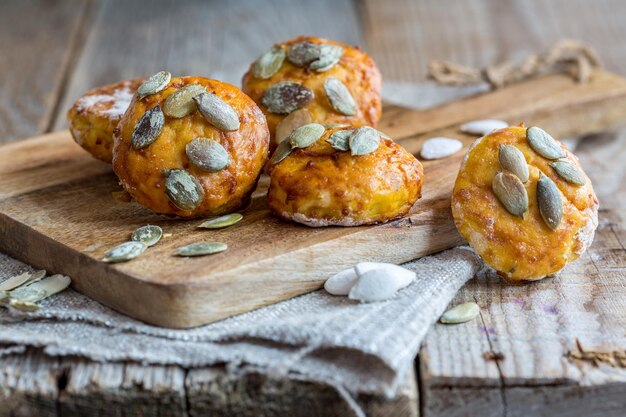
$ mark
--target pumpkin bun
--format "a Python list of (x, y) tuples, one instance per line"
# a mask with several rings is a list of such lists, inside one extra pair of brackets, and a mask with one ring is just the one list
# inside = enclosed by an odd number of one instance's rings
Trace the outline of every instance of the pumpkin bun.
[(112, 163), (113, 139), (114, 130), (128, 107), (137, 89), (144, 79), (136, 79), (115, 83), (92, 89), (77, 99), (67, 114), (68, 125), (72, 136), (75, 141), (95, 158), (108, 163)]
[(460, 168), (452, 195), (452, 211), (457, 229), (488, 265), (495, 269), (507, 281), (537, 280), (554, 274), (579, 257), (592, 242), (597, 223), (598, 202), (589, 179), (583, 171), (576, 157), (541, 128), (520, 126), (498, 130), (477, 140), (470, 148)]
[(157, 213), (183, 217), (214, 216), (235, 211), (248, 203), (268, 156), (269, 144), (269, 133), (263, 113), (252, 100), (237, 88), (226, 83), (201, 77), (188, 77), (170, 78), (169, 73), (163, 71), (149, 78), (138, 90), (116, 131), (113, 161), (113, 168), (125, 190), (140, 204)]
[(327, 226), (352, 226), (385, 222), (406, 214), (420, 196), (423, 179), (423, 168), (419, 161), (403, 148), (371, 127), (347, 128), (340, 127), (326, 128), (322, 125), (313, 123), (299, 127), (277, 148), (268, 164), (270, 183), (268, 194), (268, 205), (275, 215), (281, 218), (314, 227)]
[(322, 124), (343, 124), (355, 126), (367, 125), (375, 127), (381, 115), (381, 75), (373, 59), (361, 50), (334, 41), (313, 37), (300, 37), (273, 46), (255, 61), (243, 78), (243, 91), (251, 97), (261, 108), (266, 116), (272, 139), (272, 150), (296, 128), (308, 123), (315, 122)]

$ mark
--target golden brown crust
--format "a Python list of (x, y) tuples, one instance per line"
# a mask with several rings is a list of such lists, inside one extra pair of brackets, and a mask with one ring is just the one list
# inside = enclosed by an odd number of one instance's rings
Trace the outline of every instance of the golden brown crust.
[[(269, 134), (263, 114), (252, 100), (235, 87), (229, 84), (200, 77), (171, 78), (170, 84), (162, 91), (139, 100), (135, 98), (116, 131), (113, 164), (114, 170), (123, 186), (139, 203), (158, 213), (175, 215), (183, 217), (193, 217), (224, 214), (239, 209), (247, 203), (268, 157)], [(238, 130), (227, 132), (219, 130), (208, 122), (197, 110), (181, 118), (165, 117), (165, 125), (157, 139), (144, 149), (134, 149), (131, 143), (131, 136), (137, 122), (146, 111), (164, 102), (167, 97), (179, 88), (189, 84), (198, 84), (205, 87), (207, 92), (215, 94), (231, 106), (239, 116), (240, 126)], [(185, 169), (200, 182), (204, 191), (204, 200), (196, 209), (187, 211), (178, 209), (165, 194), (165, 178), (162, 170)], [(198, 136), (218, 141), (228, 151), (231, 164), (218, 172), (207, 172), (191, 164), (185, 152), (186, 145)]]
[[(255, 77), (252, 70), (254, 63), (243, 77), (242, 89), (247, 94), (258, 104), (266, 116), (272, 139), (272, 151), (277, 146), (275, 135), (277, 125), (288, 115), (271, 113), (261, 102), (262, 97), (269, 87), (283, 81), (289, 81), (298, 83), (314, 92), (315, 99), (304, 107), (311, 113), (313, 122), (324, 124), (336, 123), (356, 126), (367, 125), (375, 127), (381, 116), (381, 75), (373, 59), (368, 55), (357, 48), (329, 40), (315, 37), (299, 37), (276, 45), (286, 50), (291, 45), (298, 42), (307, 41), (319, 44), (329, 44), (341, 46), (345, 52), (339, 62), (330, 69), (324, 72), (316, 72), (308, 69), (295, 66), (286, 59), (278, 72), (268, 79), (260, 79)], [(353, 116), (346, 116), (339, 113), (331, 106), (324, 90), (324, 81), (329, 77), (334, 77), (340, 80), (348, 88), (357, 104), (357, 113)]]
[(275, 214), (282, 218), (315, 227), (332, 225), (341, 226), (352, 226), (385, 222), (406, 214), (420, 196), (423, 179), (423, 167), (416, 158), (391, 140), (381, 138), (380, 145), (376, 151), (368, 155), (354, 156), (348, 151), (339, 151), (332, 148), (326, 140), (332, 134), (342, 128), (326, 129), (324, 134), (316, 143), (305, 149), (295, 149), (288, 157), (278, 164), (269, 166), (270, 184), (268, 195), (268, 205)]
[(94, 157), (108, 163), (112, 163), (113, 135), (115, 129), (129, 105), (137, 89), (145, 79), (133, 79), (119, 82), (92, 89), (77, 99), (67, 114), (67, 118), (71, 134), (76, 142)]
[[(581, 186), (570, 184), (560, 177), (548, 163), (552, 162), (538, 154), (528, 145), (525, 126), (501, 129), (477, 140), (468, 151), (458, 174), (452, 196), (452, 211), (456, 226), (460, 233), (486, 262), (508, 281), (536, 280), (556, 273), (568, 263), (578, 258), (590, 244), (597, 224), (597, 213), (598, 203), (590, 181), (585, 175), (585, 184)], [(529, 166), (530, 178), (524, 185), (528, 193), (529, 207), (523, 218), (517, 217), (507, 212), (497, 199), (492, 190), (492, 180), (501, 169), (498, 157), (499, 144), (512, 144), (522, 152)], [(547, 226), (539, 211), (536, 192), (537, 182), (542, 174), (546, 175), (556, 184), (562, 195), (563, 205), (563, 216), (560, 225), (553, 231)], [(568, 160), (582, 170), (576, 157), (562, 146)]]

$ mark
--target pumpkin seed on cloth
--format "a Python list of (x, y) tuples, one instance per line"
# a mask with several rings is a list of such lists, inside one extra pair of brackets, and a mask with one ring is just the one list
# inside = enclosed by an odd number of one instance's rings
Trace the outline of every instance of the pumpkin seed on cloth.
[(285, 139), (280, 143), (272, 155), (270, 159), (271, 164), (275, 165), (281, 162), (285, 159), (292, 153), (293, 149), (289, 140), (290, 139)]
[(39, 270), (34, 272), (27, 272), (11, 277), (4, 281), (0, 283), (0, 291), (9, 291), (14, 289), (22, 285), (38, 281), (47, 275), (45, 270)]
[(481, 120), (477, 120), (466, 123), (460, 126), (460, 130), (465, 133), (466, 133), (484, 136), (496, 130), (508, 127), (508, 123), (504, 121), (495, 119), (483, 119)]
[(416, 273), (400, 266), (391, 264), (368, 262), (364, 262), (356, 265), (354, 268), (358, 276), (358, 280), (350, 290), (348, 297), (354, 300), (358, 300), (362, 302), (370, 302), (383, 301), (394, 297), (399, 290), (405, 288), (413, 282), (416, 276)]
[(102, 260), (104, 262), (111, 263), (115, 263), (128, 261), (133, 259), (137, 257), (143, 253), (147, 247), (143, 242), (133, 241), (129, 241), (121, 244), (106, 252)]
[(451, 324), (457, 324), (464, 323), (470, 321), (474, 319), (478, 316), (480, 312), (480, 308), (476, 303), (472, 302), (467, 302), (458, 305), (446, 311), (440, 318), (440, 323)]
[(586, 181), (585, 176), (577, 167), (577, 166), (566, 160), (558, 161), (550, 162), (550, 164), (561, 178), (572, 184), (580, 186), (585, 185)]
[(561, 222), (563, 213), (563, 209), (561, 193), (554, 182), (549, 177), (542, 175), (537, 183), (537, 201), (540, 213), (546, 224), (551, 230), (557, 229)]
[(521, 180), (515, 175), (506, 171), (497, 173), (492, 182), (492, 189), (497, 198), (507, 211), (511, 214), (523, 218), (524, 213), (528, 210), (528, 194)]
[(534, 126), (528, 128), (526, 132), (526, 137), (531, 148), (537, 153), (547, 159), (553, 160), (566, 157), (565, 153), (561, 147), (553, 137), (539, 127)]
[(253, 74), (256, 78), (265, 79), (269, 79), (279, 71), (286, 57), (286, 52), (281, 47), (274, 47), (264, 53), (257, 59), (253, 65)]
[(148, 247), (152, 246), (159, 242), (163, 234), (162, 228), (158, 226), (152, 225), (147, 225), (139, 228), (134, 231), (131, 236), (131, 241), (142, 242)]
[(198, 207), (202, 202), (204, 198), (204, 190), (202, 186), (195, 177), (185, 170), (179, 169), (163, 172), (166, 177), (165, 186), (165, 194), (175, 206), (182, 210), (190, 211)]
[(155, 141), (160, 134), (164, 126), (165, 118), (160, 106), (158, 105), (147, 111), (138, 121), (134, 129), (131, 138), (131, 142), (134, 149), (141, 149), (147, 147)]
[(197, 109), (196, 102), (192, 99), (197, 95), (207, 92), (203, 86), (196, 84), (189, 84), (182, 87), (169, 95), (163, 104), (162, 110), (165, 115), (176, 118), (181, 118), (188, 115)]
[(425, 141), (420, 151), (420, 155), (423, 159), (432, 160), (445, 158), (452, 155), (457, 152), (463, 147), (462, 142), (456, 139), (441, 137), (434, 137)]
[(190, 257), (201, 256), (213, 254), (225, 251), (227, 248), (227, 244), (220, 242), (202, 242), (198, 243), (193, 243), (185, 246), (179, 247), (176, 251), (177, 256)]
[(284, 140), (297, 128), (304, 125), (312, 122), (312, 116), (310, 112), (306, 109), (300, 109), (292, 112), (288, 115), (278, 124), (276, 128), (275, 139), (276, 143), (280, 143)]
[(337, 45), (325, 44), (319, 45), (320, 51), (319, 58), (309, 64), (309, 68), (317, 72), (323, 72), (327, 71), (337, 64), (341, 58), (343, 56), (344, 52), (343, 48)]
[(261, 99), (263, 105), (267, 107), (268, 111), (275, 114), (288, 114), (305, 106), (313, 100), (315, 96), (313, 91), (297, 83), (285, 81), (277, 83), (268, 88)]
[(196, 103), (199, 111), (205, 119), (214, 126), (223, 131), (231, 131), (238, 130), (240, 126), (239, 116), (232, 106), (231, 106), (215, 94), (207, 93), (202, 93), (192, 98), (196, 101)]
[(310, 64), (319, 59), (321, 54), (321, 45), (307, 41), (295, 43), (288, 48), (287, 55), (287, 60), (297, 67), (306, 67)]
[(513, 145), (507, 144), (500, 144), (498, 156), (501, 167), (517, 176), (523, 183), (527, 182), (529, 178), (529, 168), (523, 153)]
[(171, 79), (171, 74), (167, 71), (161, 71), (151, 76), (143, 83), (138, 87), (137, 91), (137, 95), (139, 99), (141, 99), (149, 95), (155, 94), (163, 90), (169, 83)]
[(342, 151), (346, 151), (350, 150), (349, 139), (352, 134), (353, 134), (354, 130), (341, 130), (331, 134), (329, 138), (326, 141), (335, 149)]
[(213, 172), (219, 171), (229, 166), (231, 162), (229, 154), (223, 146), (218, 142), (212, 139), (206, 138), (196, 138), (187, 144), (185, 150), (188, 157), (192, 164), (206, 171)]
[(239, 213), (233, 213), (225, 215), (219, 217), (207, 220), (202, 223), (198, 226), (199, 228), (212, 229), (216, 229), (225, 228), (233, 225), (239, 222), (244, 217)]
[(19, 288), (10, 292), (9, 295), (13, 299), (30, 302), (36, 302), (60, 292), (66, 289), (71, 284), (71, 280), (69, 277), (59, 274), (55, 274), (40, 281)]
[(349, 138), (349, 144), (352, 155), (364, 155), (375, 152), (378, 148), (380, 143), (380, 137), (377, 131), (370, 127), (364, 126), (356, 129), (353, 134)]
[(11, 298), (8, 305), (14, 309), (19, 311), (26, 312), (35, 312), (39, 310), (40, 309), (39, 305), (33, 302), (25, 301)]
[(290, 134), (289, 138), (289, 142), (293, 148), (305, 148), (311, 145), (317, 141), (324, 134), (325, 130), (324, 126), (320, 124), (314, 123), (310, 123), (300, 127), (295, 130)]
[(328, 77), (324, 82), (324, 86), (325, 92), (332, 107), (341, 114), (348, 116), (356, 115), (357, 109), (356, 103), (349, 90), (340, 80), (334, 77)]

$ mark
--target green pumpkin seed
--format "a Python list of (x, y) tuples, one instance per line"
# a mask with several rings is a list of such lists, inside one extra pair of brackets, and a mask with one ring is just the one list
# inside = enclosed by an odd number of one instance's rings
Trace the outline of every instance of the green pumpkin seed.
[(273, 47), (260, 56), (255, 62), (253, 66), (253, 74), (256, 78), (265, 79), (269, 79), (279, 71), (284, 61), (286, 54), (282, 48), (278, 47)]
[(46, 270), (41, 270), (33, 272), (27, 272), (11, 277), (4, 281), (0, 283), (0, 291), (9, 291), (14, 289), (22, 285), (27, 284), (38, 281), (43, 278), (46, 274)]
[(60, 274), (56, 274), (39, 281), (19, 288), (10, 292), (9, 295), (11, 299), (10, 301), (10, 305), (16, 308), (14, 304), (17, 301), (25, 303), (35, 303), (64, 290), (70, 285), (71, 281), (69, 277)]
[(239, 116), (235, 110), (227, 103), (215, 94), (203, 93), (193, 98), (196, 101), (198, 109), (204, 118), (210, 123), (219, 129), (225, 131), (231, 131), (238, 130), (240, 126)]
[(25, 301), (17, 299), (10, 299), (9, 302), (9, 306), (17, 310), (24, 312), (34, 312), (38, 311), (40, 307), (35, 303), (27, 301)]
[(155, 94), (163, 90), (169, 83), (171, 79), (171, 74), (167, 71), (161, 71), (149, 77), (145, 82), (141, 84), (137, 90), (137, 97), (141, 99), (149, 95)]
[(342, 130), (332, 133), (327, 141), (333, 148), (342, 151), (347, 151), (350, 149), (349, 140), (350, 136), (353, 134), (354, 130), (349, 129), (347, 130)]
[(278, 124), (276, 128), (275, 139), (276, 143), (280, 143), (284, 140), (297, 128), (312, 122), (312, 116), (310, 112), (306, 109), (300, 109), (292, 112), (288, 115)]
[(186, 257), (190, 257), (208, 255), (217, 253), (225, 251), (227, 248), (227, 244), (220, 242), (203, 242), (199, 243), (195, 243), (180, 247), (176, 250), (176, 254), (180, 256)]
[(450, 324), (457, 324), (466, 322), (470, 321), (474, 319), (478, 316), (480, 312), (480, 308), (476, 303), (472, 302), (467, 302), (456, 306), (448, 310), (441, 316), (440, 321), (441, 323)]
[(136, 149), (141, 149), (146, 147), (153, 143), (160, 134), (164, 126), (164, 115), (159, 104), (153, 108), (149, 110), (140, 118), (135, 127), (131, 137), (132, 146)]
[(325, 44), (320, 45), (320, 50), (319, 59), (314, 61), (309, 64), (309, 68), (317, 72), (324, 72), (330, 69), (339, 62), (344, 53), (343, 48), (337, 45)]
[(223, 146), (217, 141), (207, 138), (195, 138), (186, 145), (186, 153), (192, 164), (203, 170), (211, 172), (217, 172), (229, 166), (231, 162), (229, 154)]
[(169, 95), (163, 104), (163, 113), (169, 117), (180, 118), (188, 115), (197, 109), (196, 102), (192, 99), (198, 95), (207, 92), (203, 86), (196, 84), (188, 84)]
[(148, 247), (152, 246), (159, 242), (163, 234), (162, 228), (158, 226), (152, 225), (147, 225), (139, 228), (134, 231), (131, 236), (131, 241), (142, 242)]
[(294, 44), (290, 46), (287, 52), (287, 59), (294, 65), (300, 67), (306, 67), (310, 64), (319, 59), (321, 54), (321, 49), (320, 45), (307, 41), (302, 41)]
[(566, 157), (565, 153), (556, 140), (541, 128), (534, 126), (527, 129), (526, 136), (530, 146), (534, 151), (545, 158), (553, 160)]
[(378, 149), (380, 142), (380, 137), (377, 131), (370, 127), (364, 126), (356, 129), (353, 134), (349, 138), (349, 144), (352, 155), (366, 155), (374, 152)]
[(294, 148), (305, 148), (315, 143), (325, 132), (325, 128), (320, 124), (314, 123), (310, 123), (296, 129), (290, 134), (289, 139), (290, 144)]
[(514, 146), (509, 144), (501, 144), (499, 147), (499, 161), (502, 168), (514, 174), (524, 183), (528, 181), (529, 177), (529, 170), (528, 165), (522, 152)]
[(135, 258), (144, 252), (147, 247), (143, 242), (129, 241), (130, 242), (125, 242), (106, 252), (102, 260), (103, 262), (113, 263), (124, 262)]
[(328, 77), (324, 83), (324, 88), (329, 101), (332, 107), (341, 114), (348, 116), (352, 116), (356, 114), (357, 110), (356, 103), (347, 87), (338, 79), (334, 77)]
[(270, 163), (274, 165), (278, 164), (289, 156), (293, 150), (290, 143), (289, 139), (285, 139), (280, 143), (272, 155), (270, 159)]
[(226, 215), (211, 219), (205, 221), (198, 226), (199, 228), (212, 229), (218, 229), (228, 227), (237, 223), (244, 217), (239, 213), (232, 213)]
[(555, 170), (560, 177), (564, 179), (568, 182), (580, 186), (585, 185), (586, 181), (585, 176), (578, 168), (577, 166), (566, 160), (558, 161), (550, 162), (550, 164)]
[(179, 169), (163, 172), (166, 178), (165, 183), (165, 194), (175, 206), (184, 211), (191, 211), (198, 207), (202, 202), (204, 198), (204, 190), (201, 184), (190, 173), (185, 170)]
[(515, 175), (506, 171), (498, 173), (493, 180), (492, 185), (492, 190), (500, 202), (510, 214), (523, 218), (524, 213), (528, 210), (528, 194), (521, 180)]
[(45, 297), (46, 293), (43, 289), (29, 286), (23, 286), (14, 290), (9, 293), (10, 298), (12, 299), (30, 302), (35, 302)]
[(563, 210), (561, 194), (556, 185), (549, 177), (542, 175), (537, 183), (537, 202), (542, 217), (547, 226), (552, 230), (557, 229), (562, 219)]
[(383, 132), (379, 130), (377, 130), (378, 133), (380, 137), (390, 140), (393, 140), (390, 136)]
[(292, 82), (281, 82), (275, 84), (268, 88), (261, 99), (262, 104), (266, 106), (269, 112), (276, 114), (288, 114), (305, 106), (315, 98), (313, 91), (299, 84)]

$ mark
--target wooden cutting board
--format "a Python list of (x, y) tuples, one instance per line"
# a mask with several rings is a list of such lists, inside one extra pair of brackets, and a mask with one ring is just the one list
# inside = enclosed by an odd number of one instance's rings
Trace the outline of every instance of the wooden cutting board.
[[(597, 132), (626, 121), (626, 80), (604, 71), (596, 71), (590, 83), (578, 85), (566, 76), (554, 75), (522, 83), (494, 92), (457, 101), (435, 109), (417, 111), (391, 106), (386, 106), (380, 128), (416, 155), (424, 139), (435, 136), (457, 137), (463, 140), (465, 148), (447, 160), (423, 161), (426, 176), (422, 196), (406, 217), (384, 225), (347, 228), (336, 227), (315, 229), (278, 220), (268, 211), (264, 198), (268, 180), (262, 177), (250, 207), (243, 211), (244, 220), (231, 228), (213, 231), (196, 229), (201, 220), (176, 220), (154, 214), (133, 202), (125, 202), (113, 197), (112, 193), (121, 190), (110, 166), (93, 159), (72, 141), (66, 130), (17, 142), (0, 147), (0, 250), (35, 266), (72, 277), (75, 289), (104, 304), (140, 320), (166, 327), (191, 327), (214, 321), (318, 289), (329, 275), (364, 260), (400, 263), (462, 243), (453, 225), (449, 207), (450, 192), (461, 160), (468, 146), (475, 138), (459, 133), (458, 126), (466, 121), (484, 118), (499, 118), (514, 124), (540, 125), (557, 138)], [(135, 260), (120, 264), (107, 264), (100, 261), (104, 251), (127, 240), (134, 229), (145, 224), (157, 224), (173, 236), (164, 239)], [(173, 255), (176, 248), (188, 243), (213, 240), (226, 242), (230, 248), (225, 252), (207, 257), (181, 258)]]

